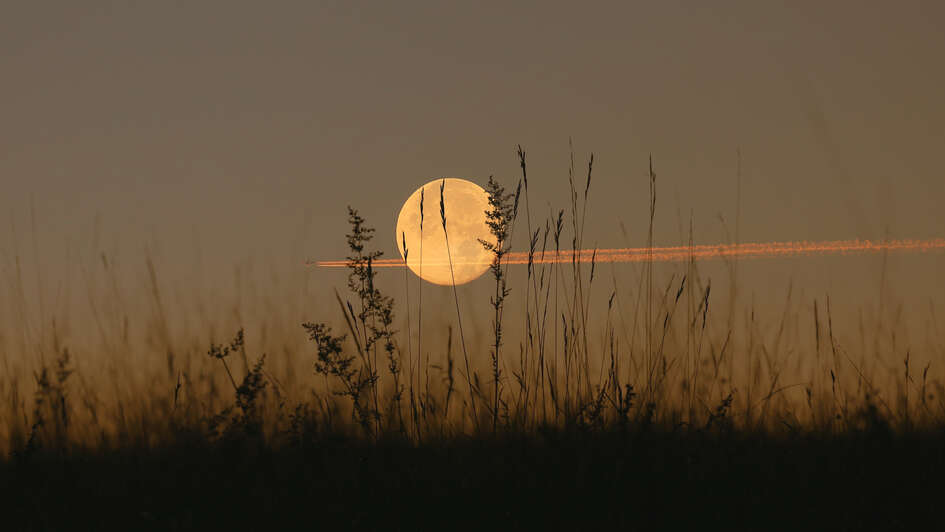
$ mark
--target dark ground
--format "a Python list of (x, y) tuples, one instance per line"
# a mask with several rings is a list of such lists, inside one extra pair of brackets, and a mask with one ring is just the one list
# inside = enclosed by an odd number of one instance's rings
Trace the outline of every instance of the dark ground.
[(537, 436), (450, 440), (417, 448), (396, 441), (374, 445), (341, 439), (323, 439), (276, 450), (241, 439), (216, 444), (196, 443), (151, 450), (65, 455), (39, 451), (28, 457), (12, 457), (0, 466), (0, 484), (4, 530), (125, 529), (358, 529), (362, 530), (543, 529), (744, 529), (889, 530), (942, 529), (945, 488), (945, 430), (897, 435), (885, 432), (862, 432), (843, 435), (768, 436), (644, 431), (595, 433), (554, 431)]

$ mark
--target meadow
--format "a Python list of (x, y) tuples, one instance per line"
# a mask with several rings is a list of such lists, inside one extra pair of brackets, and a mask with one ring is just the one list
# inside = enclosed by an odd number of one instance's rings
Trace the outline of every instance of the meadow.
[[(648, 260), (616, 272), (596, 263), (583, 228), (593, 197), (593, 156), (582, 166), (571, 163), (565, 208), (540, 216), (529, 202), (527, 160), (519, 149), (520, 178), (505, 187), (490, 179), (493, 266), (475, 291), (433, 288), (403, 270), (374, 268), (381, 256), (372, 224), (349, 206), (347, 280), (329, 297), (312, 302), (301, 287), (324, 280), (308, 271), (264, 276), (264, 287), (237, 277), (234, 289), (199, 298), (165, 282), (152, 256), (130, 266), (95, 249), (79, 270), (79, 278), (48, 289), (42, 277), (25, 271), (33, 241), (4, 254), (0, 344), (0, 471), (5, 511), (17, 529), (101, 528), (114, 525), (162, 528), (258, 528), (279, 523), (348, 528), (561, 528), (705, 526), (723, 522), (739, 528), (786, 528), (803, 523), (848, 529), (897, 528), (935, 518), (945, 464), (945, 343), (933, 305), (921, 323), (908, 322), (893, 294), (868, 309), (838, 311), (829, 295), (787, 290), (775, 319), (763, 322), (746, 296), (739, 300), (738, 259), (707, 265), (693, 258), (669, 264)], [(443, 231), (445, 197), (426, 199), (427, 231)], [(651, 248), (659, 182), (650, 161), (648, 244)], [(514, 240), (529, 259), (517, 269), (503, 262)]]

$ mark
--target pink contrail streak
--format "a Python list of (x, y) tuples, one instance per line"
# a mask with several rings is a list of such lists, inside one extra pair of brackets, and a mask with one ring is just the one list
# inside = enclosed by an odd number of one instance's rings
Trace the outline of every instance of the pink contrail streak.
[[(666, 262), (713, 259), (726, 258), (752, 259), (759, 258), (805, 256), (832, 254), (852, 254), (875, 253), (886, 251), (915, 252), (927, 252), (945, 249), (945, 238), (923, 240), (911, 239), (875, 241), (866, 240), (802, 241), (704, 245), (643, 248), (623, 248), (570, 250), (534, 252), (533, 264), (583, 262), (616, 262), (620, 263), (653, 261)], [(508, 264), (528, 264), (528, 252), (512, 252), (505, 256)], [(380, 259), (372, 263), (374, 267), (404, 267), (404, 261), (400, 259)], [(320, 267), (345, 267), (347, 263), (343, 260), (307, 262)]]

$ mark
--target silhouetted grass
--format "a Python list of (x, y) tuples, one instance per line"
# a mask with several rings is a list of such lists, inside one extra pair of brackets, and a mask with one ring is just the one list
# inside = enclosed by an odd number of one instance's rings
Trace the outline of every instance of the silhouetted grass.
[(246, 438), (218, 442), (196, 437), (158, 448), (127, 446), (109, 453), (74, 451), (67, 456), (39, 453), (29, 461), (0, 464), (6, 530), (87, 528), (246, 529), (296, 528), (385, 530), (500, 529), (689, 529), (784, 530), (800, 528), (858, 530), (929, 529), (940, 521), (941, 479), (945, 469), (945, 436), (942, 432), (896, 435), (883, 431), (771, 436), (729, 432), (641, 429), (602, 432), (558, 429), (473, 438), (427, 439), (420, 448), (402, 440), (365, 441), (332, 433), (304, 432), (300, 442), (277, 447)]
[[(273, 320), (257, 330), (268, 356), (240, 318), (231, 341), (217, 344), (221, 325), (209, 325), (193, 337), (174, 334), (155, 266), (147, 259), (149, 313), (138, 337), (131, 333), (114, 265), (101, 257), (108, 288), (101, 296), (88, 287), (100, 366), (88, 350), (66, 347), (58, 321), (33, 326), (23, 310), (0, 333), (3, 352), (0, 487), (12, 529), (121, 528), (267, 528), (279, 524), (366, 529), (521, 528), (695, 528), (725, 523), (734, 528), (902, 528), (936, 516), (945, 465), (945, 388), (942, 384), (941, 346), (932, 338), (926, 347), (897, 343), (898, 320), (881, 313), (855, 352), (837, 337), (830, 297), (795, 303), (789, 290), (780, 322), (762, 327), (750, 307), (743, 323), (734, 308), (720, 311), (710, 282), (692, 259), (680, 270), (657, 271), (651, 257), (630, 281), (601, 279), (592, 249), (589, 269), (575, 257), (570, 264), (540, 260), (562, 252), (562, 240), (582, 250), (594, 159), (589, 157), (582, 193), (570, 154), (568, 206), (533, 226), (525, 152), (517, 149), (523, 179), (513, 195), (491, 178), (489, 185), (493, 291), (489, 294), (492, 324), (489, 332), (463, 330), (463, 302), (454, 284), (452, 292), (463, 362), (454, 364), (452, 325), (437, 331), (423, 316), (451, 315), (418, 294), (416, 312), (392, 299), (373, 264), (383, 253), (371, 248), (373, 231), (355, 209), (348, 208), (348, 292), (320, 305), (301, 327)], [(515, 285), (504, 261), (516, 226), (523, 183), (529, 261), (522, 286)], [(509, 340), (504, 312), (510, 300), (523, 304), (521, 338)], [(650, 159), (647, 245), (654, 244), (657, 175)], [(18, 261), (8, 282), (15, 308), (27, 308)], [(397, 331), (397, 313), (417, 316), (416, 343), (408, 317), (405, 331)], [(440, 227), (446, 232), (448, 192), (440, 188)]]

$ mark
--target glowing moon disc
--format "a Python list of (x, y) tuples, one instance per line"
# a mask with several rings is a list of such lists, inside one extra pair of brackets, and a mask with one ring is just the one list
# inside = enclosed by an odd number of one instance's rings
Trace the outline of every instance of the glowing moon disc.
[[(489, 267), (493, 255), (481, 245), (480, 239), (494, 243), (495, 239), (486, 224), (485, 212), (489, 210), (488, 195), (481, 187), (467, 180), (455, 178), (445, 178), (444, 203), (449, 247), (448, 251), (440, 214), (440, 187), (444, 179), (437, 179), (426, 184), (412, 194), (403, 205), (397, 220), (396, 238), (401, 257), (405, 257), (404, 240), (409, 251), (406, 262), (411, 271), (423, 279), (438, 285), (464, 284), (481, 276)], [(423, 193), (423, 221), (421, 233), (421, 189)], [(452, 260), (452, 276), (450, 268), (450, 256)]]

